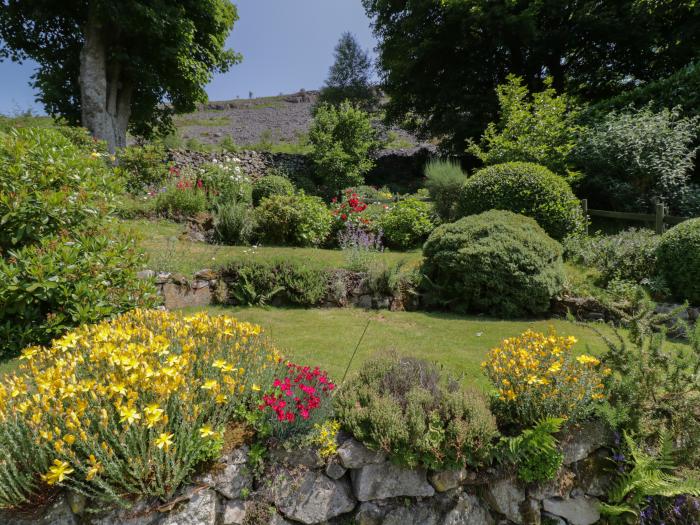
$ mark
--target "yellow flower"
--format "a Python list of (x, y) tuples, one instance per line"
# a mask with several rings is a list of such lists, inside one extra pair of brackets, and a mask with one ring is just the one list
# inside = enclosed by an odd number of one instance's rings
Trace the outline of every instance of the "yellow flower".
[(210, 425), (205, 425), (199, 429), (200, 436), (203, 438), (210, 437), (216, 435), (216, 433), (212, 428)]
[(206, 381), (205, 381), (201, 388), (205, 390), (210, 390), (217, 389), (218, 387), (218, 382), (215, 380), (208, 380)]
[(600, 360), (592, 356), (586, 355), (587, 354), (582, 354), (576, 358), (577, 362), (584, 364), (596, 365), (600, 364)]
[(90, 454), (89, 458), (89, 462), (91, 466), (88, 470), (86, 476), (86, 480), (89, 481), (93, 479), (102, 469), (102, 465), (97, 460), (93, 454)]
[(161, 433), (158, 438), (156, 438), (154, 442), (156, 446), (160, 449), (165, 451), (165, 452), (169, 451), (170, 447), (173, 443), (172, 438), (175, 436), (171, 433)]
[(49, 471), (41, 476), (44, 481), (49, 485), (54, 485), (63, 481), (70, 474), (74, 472), (69, 463), (56, 459), (54, 459), (53, 466), (49, 467)]
[(262, 388), (258, 385), (254, 383), (253, 385), (252, 383), (251, 389), (252, 391), (259, 392), (261, 389)]
[(121, 417), (120, 422), (121, 424), (126, 422), (129, 426), (138, 420), (141, 419), (141, 415), (139, 414), (137, 410), (132, 407), (120, 407), (119, 412)]

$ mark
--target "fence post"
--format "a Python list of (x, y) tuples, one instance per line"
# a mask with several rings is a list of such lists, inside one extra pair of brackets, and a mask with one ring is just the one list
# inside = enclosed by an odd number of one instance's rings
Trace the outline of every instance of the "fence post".
[(585, 224), (585, 234), (588, 235), (589, 233), (589, 226), (588, 207), (588, 203), (587, 199), (581, 199), (581, 206), (583, 211)]
[(655, 213), (655, 230), (657, 234), (664, 234), (664, 223), (665, 207), (662, 202), (657, 201), (655, 207), (656, 212)]

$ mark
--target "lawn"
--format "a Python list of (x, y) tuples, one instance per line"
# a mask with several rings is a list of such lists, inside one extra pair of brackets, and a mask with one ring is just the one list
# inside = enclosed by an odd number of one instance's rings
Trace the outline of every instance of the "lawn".
[[(121, 222), (137, 235), (138, 241), (148, 255), (150, 270), (178, 272), (188, 275), (204, 268), (214, 268), (222, 266), (231, 260), (244, 257), (261, 260), (288, 260), (305, 264), (315, 268), (339, 268), (344, 266), (345, 260), (342, 252), (338, 250), (307, 248), (259, 246), (255, 248), (248, 246), (223, 246), (189, 241), (181, 236), (185, 226), (166, 220), (126, 220)], [(389, 264), (405, 261), (412, 264), (418, 264), (422, 257), (420, 249), (408, 252), (398, 252), (386, 251), (380, 255)]]
[(206, 310), (213, 314), (227, 313), (239, 319), (260, 324), (271, 339), (288, 358), (303, 364), (317, 365), (325, 369), (336, 379), (341, 378), (363, 330), (368, 327), (351, 367), (355, 371), (371, 355), (395, 350), (403, 354), (424, 358), (441, 364), (453, 375), (462, 378), (465, 384), (472, 383), (484, 388), (487, 384), (479, 366), (489, 350), (504, 338), (517, 335), (529, 328), (541, 331), (554, 327), (561, 335), (574, 335), (579, 341), (575, 347), (578, 352), (602, 353), (605, 347), (603, 342), (591, 329), (562, 320), (505, 321), (481, 316), (461, 316), (443, 313), (413, 312), (366, 311), (353, 308), (339, 309), (224, 308), (211, 307)]

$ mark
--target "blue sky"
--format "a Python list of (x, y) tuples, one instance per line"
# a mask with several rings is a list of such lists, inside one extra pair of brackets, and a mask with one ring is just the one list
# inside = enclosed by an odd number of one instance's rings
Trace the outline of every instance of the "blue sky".
[[(321, 86), (333, 61), (333, 49), (342, 32), (350, 31), (356, 35), (362, 46), (372, 51), (375, 42), (360, 0), (233, 0), (238, 8), (240, 18), (228, 40), (229, 46), (243, 54), (243, 62), (235, 66), (226, 75), (217, 75), (206, 89), (211, 100), (221, 100), (247, 97), (250, 90), (256, 97), (294, 92), (301, 88), (314, 89)], [(10, 114), (30, 108), (41, 112), (41, 106), (34, 101), (36, 95), (28, 83), (36, 64), (28, 61), (21, 65), (6, 61), (0, 63), (0, 114)]]

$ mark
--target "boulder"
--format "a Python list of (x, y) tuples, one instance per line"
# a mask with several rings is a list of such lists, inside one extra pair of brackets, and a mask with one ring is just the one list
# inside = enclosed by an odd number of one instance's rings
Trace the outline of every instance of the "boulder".
[(576, 476), (568, 467), (561, 467), (557, 473), (555, 479), (534, 485), (528, 490), (528, 497), (540, 500), (551, 498), (568, 498), (575, 484)]
[(306, 524), (314, 524), (324, 522), (342, 514), (352, 511), (355, 507), (356, 503), (352, 496), (350, 487), (346, 480), (333, 480), (319, 472), (307, 471), (295, 476), (287, 472), (278, 474), (273, 483), (272, 491), (274, 502), (278, 510), (287, 518)]
[(209, 488), (204, 490), (194, 491), (187, 502), (174, 510), (161, 521), (158, 525), (216, 525), (217, 515), (217, 497), (215, 492)]
[(231, 501), (226, 501), (220, 511), (220, 521), (221, 525), (242, 525), (246, 515), (246, 506), (245, 502), (238, 500)]
[(338, 460), (334, 459), (329, 461), (325, 468), (325, 472), (330, 478), (335, 479), (340, 479), (348, 470), (340, 464)]
[(430, 473), (429, 480), (437, 492), (444, 492), (457, 487), (467, 480), (468, 476), (468, 473), (466, 469), (462, 468), (463, 469), (454, 469), (435, 472)]
[(362, 502), (359, 507), (359, 508), (354, 517), (354, 523), (357, 525), (381, 525), (386, 512), (386, 510), (373, 502)]
[(478, 498), (469, 494), (461, 494), (458, 499), (456, 506), (445, 515), (442, 525), (494, 525), (494, 519)]
[(576, 485), (584, 493), (591, 496), (601, 496), (605, 495), (611, 482), (610, 467), (611, 464), (610, 453), (607, 449), (600, 449), (588, 457), (572, 465), (572, 469), (576, 472)]
[(377, 451), (372, 451), (367, 448), (361, 443), (354, 439), (347, 439), (338, 449), (337, 454), (343, 467), (351, 469), (357, 469), (372, 464), (379, 464), (386, 461), (386, 456), (383, 452)]
[(515, 479), (511, 478), (507, 478), (492, 482), (486, 489), (484, 496), (486, 500), (493, 510), (503, 515), (516, 524), (521, 525), (525, 523), (525, 521), (521, 507), (526, 499), (525, 491), (520, 488)]
[(411, 507), (399, 507), (392, 510), (385, 516), (382, 525), (436, 525), (440, 524), (440, 514), (429, 505), (415, 505)]
[(551, 514), (563, 518), (571, 525), (591, 525), (597, 522), (600, 518), (599, 505), (599, 499), (580, 496), (571, 498), (565, 500), (556, 498), (543, 500), (543, 510)]
[(350, 471), (355, 495), (359, 501), (365, 501), (398, 497), (432, 497), (435, 493), (434, 488), (428, 483), (425, 469), (405, 469), (388, 462), (380, 464), (370, 464)]
[(233, 500), (241, 498), (243, 491), (251, 491), (253, 482), (252, 475), (247, 465), (247, 448), (245, 448), (235, 450), (230, 454), (222, 458), (220, 463), (216, 465), (213, 469), (201, 477), (199, 481), (214, 489), (226, 498)]
[(569, 429), (560, 442), (563, 455), (563, 465), (569, 465), (579, 461), (587, 457), (593, 452), (609, 443), (610, 439), (609, 431), (603, 422), (599, 421), (589, 421), (573, 427)]
[(14, 513), (5, 511), (0, 511), (0, 522), (4, 525), (78, 525), (78, 520), (72, 512), (68, 503), (64, 495), (60, 495), (58, 498), (46, 507), (38, 510), (38, 514), (34, 515), (18, 516)]
[(108, 513), (99, 517), (94, 517), (89, 520), (90, 525), (153, 525), (161, 518), (162, 514), (157, 511), (153, 502), (139, 501), (133, 507), (126, 509), (117, 508), (112, 510)]
[(273, 462), (277, 462), (290, 467), (296, 467), (317, 468), (324, 466), (324, 461), (321, 457), (318, 449), (310, 448), (299, 448), (288, 450), (284, 448), (277, 448), (270, 451), (270, 456)]

